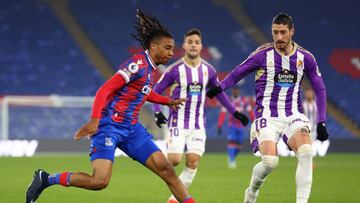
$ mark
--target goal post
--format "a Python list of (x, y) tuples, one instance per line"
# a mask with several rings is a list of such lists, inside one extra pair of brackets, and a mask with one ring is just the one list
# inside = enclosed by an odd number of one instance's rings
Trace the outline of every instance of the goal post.
[[(52, 109), (61, 108), (66, 108), (69, 112), (72, 109), (91, 109), (93, 97), (81, 96), (67, 96), (52, 95), (48, 96), (6, 96), (2, 97), (1, 102), (1, 140), (7, 140), (11, 138), (10, 130), (10, 126), (19, 127), (26, 131), (26, 126), (24, 125), (30, 124), (30, 121), (36, 119), (38, 115), (36, 109), (47, 109), (46, 117), (42, 118), (42, 121), (46, 122), (50, 119)], [(14, 138), (19, 138), (16, 134)], [(36, 126), (27, 126), (30, 127), (38, 127)], [(25, 116), (29, 116), (26, 119)], [(10, 118), (17, 117), (14, 119)], [(12, 121), (14, 123), (9, 123)], [(19, 122), (17, 126), (16, 123)], [(87, 114), (90, 115), (90, 112)]]
[[(0, 120), (0, 131), (1, 133), (0, 140), (29, 139), (72, 139), (73, 136), (77, 129), (89, 121), (94, 97), (90, 96), (71, 96), (51, 95), (49, 96), (5, 96), (0, 99), (0, 111), (1, 115)], [(155, 124), (153, 116), (152, 107), (150, 103), (146, 102), (140, 113), (139, 119), (142, 124), (147, 128), (150, 133), (154, 134), (154, 139), (163, 139), (164, 135), (163, 129), (160, 130)]]

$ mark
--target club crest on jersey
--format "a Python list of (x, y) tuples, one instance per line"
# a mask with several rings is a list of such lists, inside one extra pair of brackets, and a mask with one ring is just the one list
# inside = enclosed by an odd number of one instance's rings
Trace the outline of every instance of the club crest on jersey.
[(112, 146), (115, 144), (112, 142), (112, 138), (110, 137), (105, 137), (105, 146)]
[(297, 62), (297, 67), (298, 69), (302, 69), (303, 67), (303, 61), (301, 60)]
[(187, 86), (187, 90), (188, 94), (190, 94), (192, 96), (196, 96), (201, 94), (203, 88), (202, 84), (201, 84), (196, 81), (192, 82), (194, 83), (189, 83)]
[(293, 87), (295, 84), (297, 80), (297, 76), (296, 73), (293, 72), (286, 69), (276, 74), (274, 80), (276, 85), (282, 87)]
[(139, 69), (139, 67), (137, 63), (130, 63), (127, 68), (129, 72), (134, 73), (136, 73)]

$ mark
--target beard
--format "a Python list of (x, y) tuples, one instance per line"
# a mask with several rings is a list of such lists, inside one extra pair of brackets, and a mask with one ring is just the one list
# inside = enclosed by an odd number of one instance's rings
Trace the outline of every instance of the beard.
[(200, 55), (196, 53), (197, 54), (190, 53), (188, 53), (186, 54), (188, 58), (193, 59), (195, 59)]
[(281, 40), (278, 40), (275, 44), (277, 49), (281, 50), (285, 50), (288, 45), (290, 44), (290, 40), (286, 42)]

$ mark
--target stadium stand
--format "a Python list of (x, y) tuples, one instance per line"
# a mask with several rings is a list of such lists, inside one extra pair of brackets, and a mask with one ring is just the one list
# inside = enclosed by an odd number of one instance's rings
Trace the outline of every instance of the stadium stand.
[(40, 1), (15, 0), (17, 1), (5, 1), (1, 3), (0, 12), (0, 42), (1, 46), (0, 55), (0, 62), (1, 70), (0, 79), (1, 95), (47, 95), (51, 94), (74, 95), (93, 95), (104, 80), (99, 74), (87, 61), (85, 57), (46, 4)]

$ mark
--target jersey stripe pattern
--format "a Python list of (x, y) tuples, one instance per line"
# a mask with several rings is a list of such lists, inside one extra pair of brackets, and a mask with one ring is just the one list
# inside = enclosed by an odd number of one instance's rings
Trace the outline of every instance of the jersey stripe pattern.
[(103, 109), (102, 114), (101, 124), (105, 124), (110, 123), (124, 126), (137, 124), (138, 120), (139, 112), (145, 101), (147, 97), (150, 93), (154, 82), (154, 74), (153, 70), (157, 67), (153, 63), (149, 55), (148, 50), (137, 54), (120, 65), (116, 74), (120, 74), (126, 81), (126, 85), (121, 89), (117, 91), (108, 99), (106, 107)]

